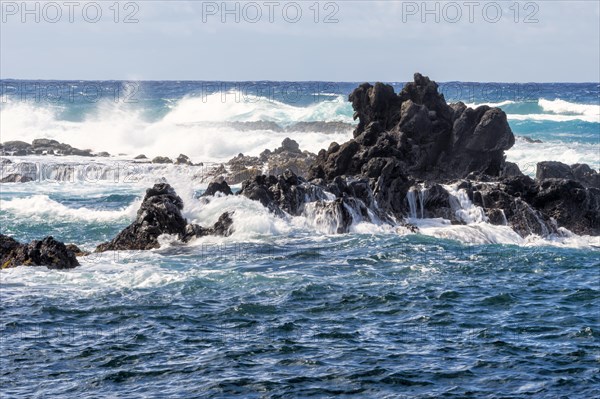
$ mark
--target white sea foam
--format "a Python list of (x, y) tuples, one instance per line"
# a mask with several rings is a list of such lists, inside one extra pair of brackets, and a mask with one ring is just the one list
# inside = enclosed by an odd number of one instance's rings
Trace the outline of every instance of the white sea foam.
[(102, 210), (83, 208), (72, 208), (58, 202), (45, 195), (33, 195), (31, 196), (10, 199), (1, 201), (1, 207), (2, 211), (9, 212), (13, 215), (26, 218), (33, 222), (38, 221), (75, 222), (79, 221), (100, 222), (111, 222), (125, 218), (133, 218), (142, 201), (136, 201), (124, 208), (117, 210)]
[(578, 120), (595, 123), (600, 123), (600, 117), (597, 115), (576, 115), (554, 114), (508, 114), (507, 116), (508, 120), (513, 120), (524, 121), (528, 120), (537, 121), (564, 122), (574, 121)]
[(511, 162), (517, 163), (522, 172), (530, 176), (535, 176), (537, 163), (544, 161), (558, 161), (569, 165), (579, 163), (585, 163), (598, 170), (600, 168), (599, 149), (598, 144), (556, 141), (545, 141), (542, 143), (529, 143), (524, 140), (517, 139), (514, 146), (510, 150), (506, 151), (507, 160)]
[(538, 100), (538, 104), (544, 111), (556, 114), (563, 114), (582, 115), (596, 118), (595, 121), (600, 122), (599, 118), (600, 116), (600, 105), (596, 104), (586, 104), (572, 103), (561, 99), (547, 100), (542, 98)]
[(465, 103), (466, 106), (472, 108), (476, 108), (480, 106), (485, 105), (491, 107), (501, 107), (513, 104), (515, 104), (515, 101), (510, 100), (507, 100), (499, 102), (494, 102), (474, 103)]
[(62, 108), (46, 104), (33, 104), (17, 102), (3, 104), (0, 108), (0, 128), (2, 132), (2, 141), (17, 140), (30, 141), (42, 137), (55, 139), (78, 148), (90, 148), (96, 151), (107, 151), (113, 154), (124, 153), (134, 156), (143, 153), (150, 157), (161, 155), (173, 157), (183, 153), (193, 158), (194, 162), (226, 160), (239, 153), (256, 156), (266, 148), (277, 148), (285, 137), (291, 137), (299, 142), (301, 149), (317, 152), (334, 141), (344, 142), (351, 137), (351, 132), (338, 133), (309, 132), (296, 134), (288, 132), (254, 131), (250, 132), (237, 130), (233, 127), (197, 125), (198, 122), (215, 121), (221, 122), (236, 121), (272, 121), (282, 125), (303, 121), (331, 121), (352, 122), (351, 104), (342, 100), (320, 102), (303, 107), (263, 99), (253, 102), (237, 102), (234, 97), (223, 103), (221, 96), (215, 94), (204, 99), (200, 97), (186, 97), (176, 102), (165, 116), (157, 120), (149, 120), (143, 112), (132, 105), (107, 101), (99, 102), (93, 110), (87, 114), (82, 122), (64, 121), (61, 116)]
[(563, 228), (559, 229), (559, 234), (542, 237), (533, 235), (523, 238), (509, 226), (497, 225), (490, 224), (482, 208), (473, 204), (470, 200), (465, 190), (457, 188), (459, 184), (443, 185), (450, 195), (450, 204), (455, 214), (456, 218), (466, 224), (455, 225), (448, 220), (439, 218), (427, 219), (416, 217), (410, 218), (409, 222), (419, 227), (419, 233), (437, 238), (450, 239), (470, 244), (509, 244), (523, 246), (552, 246), (582, 248), (588, 248), (597, 247), (600, 243), (600, 237), (584, 236), (579, 236)]
[[(596, 123), (600, 123), (600, 105), (596, 104), (584, 104), (574, 103), (559, 99), (549, 100), (541, 98), (537, 101), (537, 105), (541, 108), (542, 113), (514, 113), (515, 108), (509, 108), (506, 112), (509, 120), (522, 121), (544, 121), (557, 122), (582, 121)], [(482, 105), (486, 105), (492, 107), (501, 107), (514, 106), (518, 109), (519, 105), (524, 104), (509, 100), (505, 100), (507, 101), (482, 103), (470, 103), (466, 104), (468, 107), (475, 108)]]

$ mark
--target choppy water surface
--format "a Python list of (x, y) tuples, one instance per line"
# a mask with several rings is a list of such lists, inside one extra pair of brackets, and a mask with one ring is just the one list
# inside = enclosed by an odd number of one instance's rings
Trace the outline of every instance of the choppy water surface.
[[(424, 234), (409, 234), (401, 229), (360, 224), (348, 235), (329, 235), (305, 218), (277, 219), (259, 204), (243, 198), (217, 198), (204, 206), (196, 198), (206, 186), (192, 178), (195, 172), (174, 166), (145, 168), (135, 181), (105, 180), (92, 182), (79, 179), (1, 185), (0, 197), (1, 232), (24, 242), (49, 235), (90, 250), (111, 237), (132, 221), (146, 187), (165, 176), (185, 201), (184, 215), (191, 221), (210, 226), (224, 210), (234, 209), (235, 234), (228, 238), (205, 238), (184, 246), (166, 238), (160, 250), (144, 252), (112, 252), (81, 258), (82, 266), (67, 272), (25, 267), (0, 271), (0, 382), (2, 397), (74, 397), (273, 398), (304, 397), (425, 398), (600, 398), (600, 240), (592, 237), (517, 237), (505, 227), (474, 220), (463, 226), (445, 225), (439, 221), (415, 220)], [(2, 134), (9, 130), (19, 137), (55, 137), (75, 145), (131, 155), (145, 150), (151, 156), (180, 151), (174, 138), (157, 134), (168, 130), (189, 138), (185, 152), (201, 161), (205, 153), (222, 158), (275, 146), (287, 134), (267, 131), (224, 134), (208, 133), (212, 141), (194, 131), (189, 94), (175, 83), (165, 83), (141, 105), (157, 108), (140, 114), (96, 105), (58, 111), (35, 104), (10, 103), (2, 105)], [(508, 156), (530, 174), (526, 166), (543, 159), (597, 163), (598, 143), (595, 101), (598, 85), (546, 85), (533, 102), (504, 98), (461, 98), (467, 102), (504, 102), (514, 133), (544, 140), (541, 145), (519, 140)], [(297, 120), (352, 121), (346, 104), (290, 104), (270, 102), (253, 106), (257, 113), (214, 114), (223, 120), (274, 120), (281, 124)], [(349, 137), (352, 133), (310, 132), (294, 136), (305, 149), (316, 150), (324, 143)], [(110, 148), (100, 148), (89, 138), (104, 128)], [(351, 88), (342, 85), (332, 96), (344, 96)], [(63, 157), (60, 162), (84, 162)]]

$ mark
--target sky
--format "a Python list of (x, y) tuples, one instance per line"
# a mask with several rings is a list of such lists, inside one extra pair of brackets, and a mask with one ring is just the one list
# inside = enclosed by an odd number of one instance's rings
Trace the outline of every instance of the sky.
[(163, 1), (115, 1), (27, 2), (2, 0), (0, 22), (0, 78), (30, 79), (135, 80), (217, 80), (240, 81), (256, 80), (317, 81), (407, 81), (418, 71), (439, 81), (527, 82), (600, 82), (600, 1), (429, 1), (265, 1), (247, 2)]

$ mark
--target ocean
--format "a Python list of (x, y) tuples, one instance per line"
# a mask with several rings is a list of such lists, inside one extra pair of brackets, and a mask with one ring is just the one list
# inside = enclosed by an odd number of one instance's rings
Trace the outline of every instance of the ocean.
[[(330, 221), (304, 216), (281, 219), (268, 212), (261, 204), (242, 197), (218, 197), (206, 205), (197, 199), (208, 186), (203, 176), (209, 166), (225, 162), (237, 154), (256, 155), (279, 146), (286, 136), (298, 141), (301, 149), (313, 152), (352, 138), (353, 110), (346, 97), (361, 82), (207, 82), (39, 81), (1, 80), (0, 141), (50, 138), (84, 149), (110, 152), (111, 157), (8, 156), (14, 163), (29, 162), (44, 166), (34, 182), (0, 185), (0, 231), (24, 242), (49, 235), (92, 252), (99, 243), (109, 240), (132, 221), (148, 186), (165, 178), (185, 201), (184, 215), (192, 222), (211, 226), (225, 210), (234, 210), (234, 234), (229, 237), (205, 237), (184, 245), (166, 237), (158, 250), (109, 252), (80, 258), (81, 267), (66, 271), (22, 267), (0, 270), (0, 382), (2, 397), (234, 398), (343, 397), (385, 398), (600, 398), (600, 238), (567, 234), (561, 237), (521, 237), (505, 226), (491, 226), (468, 199), (461, 200), (463, 226), (410, 216), (422, 231), (416, 235), (399, 227), (361, 223), (352, 226), (350, 234), (334, 235)], [(506, 158), (534, 178), (536, 162), (551, 160), (600, 168), (600, 84), (539, 83), (521, 84), (449, 82), (439, 85), (448, 102), (462, 101), (471, 106), (486, 104), (502, 107), (517, 138)], [(132, 164), (135, 155), (177, 157), (181, 152), (203, 166)], [(390, 83), (400, 91), (403, 82)]]

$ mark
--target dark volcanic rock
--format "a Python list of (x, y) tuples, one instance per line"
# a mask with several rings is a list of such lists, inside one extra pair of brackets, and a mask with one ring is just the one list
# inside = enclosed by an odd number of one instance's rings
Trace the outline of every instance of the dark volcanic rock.
[(527, 136), (520, 136), (521, 139), (529, 143), (538, 144), (543, 143), (543, 141), (538, 139), (533, 139)]
[(457, 222), (451, 203), (451, 197), (447, 190), (439, 184), (435, 184), (423, 191), (423, 216), (427, 218), (442, 218)]
[(311, 122), (298, 122), (284, 128), (286, 132), (308, 132), (331, 133), (341, 133), (350, 132), (356, 127), (350, 123), (331, 121), (327, 122), (321, 121), (313, 121)]
[(571, 170), (573, 175), (573, 179), (587, 187), (591, 187), (595, 188), (600, 189), (600, 174), (586, 164), (575, 164), (571, 166)]
[(52, 237), (47, 237), (39, 241), (37, 240), (33, 241), (28, 244), (22, 244), (8, 236), (0, 234), (0, 262), (1, 268), (8, 268), (22, 265), (27, 266), (46, 266), (51, 269), (69, 269), (80, 265), (79, 264), (74, 253), (63, 244)]
[(305, 177), (316, 158), (316, 154), (301, 150), (298, 143), (294, 140), (289, 138), (285, 138), (280, 147), (274, 150), (266, 149), (257, 157), (240, 154), (233, 158), (228, 163), (231, 172), (226, 174), (226, 180), (231, 184), (236, 184), (263, 174), (263, 170), (269, 175), (277, 176), (288, 170), (301, 177)]
[(501, 219), (494, 215), (501, 210), (504, 216), (505, 223), (509, 225), (517, 232), (524, 237), (530, 234), (536, 234), (542, 236), (557, 233), (557, 227), (564, 227), (577, 234), (600, 235), (600, 190), (593, 188), (587, 188), (573, 180), (551, 178), (540, 181), (535, 181), (526, 176), (506, 178), (497, 183), (479, 183), (473, 186), (473, 204), (483, 207), (491, 223), (498, 224)]
[(559, 226), (565, 227), (578, 234), (586, 234), (595, 236), (600, 234), (600, 190), (596, 188), (586, 188), (581, 184), (573, 180), (557, 179), (545, 179), (537, 184), (537, 194), (530, 202), (534, 207), (555, 220)]
[(81, 257), (90, 255), (90, 252), (80, 249), (77, 245), (73, 244), (67, 244), (66, 247), (68, 250), (74, 253), (76, 257)]
[(573, 179), (573, 175), (570, 166), (560, 162), (550, 161), (545, 161), (537, 164), (536, 175), (536, 180), (541, 180), (549, 178), (558, 178)]
[(213, 196), (217, 193), (221, 193), (227, 195), (233, 195), (231, 189), (227, 183), (224, 179), (217, 179), (209, 184), (206, 190), (202, 195), (203, 197), (208, 196)]
[(22, 141), (9, 141), (0, 145), (0, 152), (4, 154), (10, 154), (19, 156), (34, 155), (67, 155), (88, 156), (92, 156), (92, 151), (88, 149), (81, 149), (75, 148), (67, 144), (58, 142), (57, 140), (49, 139), (34, 139), (31, 145)]
[(282, 151), (290, 152), (301, 153), (299, 145), (296, 141), (289, 138), (285, 138), (282, 143), (281, 147)]
[(185, 229), (184, 233), (182, 237), (182, 241), (187, 242), (194, 238), (198, 238), (211, 235), (216, 236), (228, 236), (232, 234), (233, 230), (233, 221), (231, 217), (229, 212), (226, 212), (221, 215), (216, 223), (210, 228), (204, 228), (196, 224), (188, 224)]
[[(504, 152), (514, 145), (515, 139), (503, 110), (483, 106), (472, 109), (461, 103), (448, 105), (435, 82), (417, 73), (413, 80), (396, 95), (392, 87), (381, 83), (360, 85), (349, 97), (359, 122), (350, 141), (342, 144), (332, 143), (327, 150), (321, 150), (310, 168), (306, 181), (293, 174), (262, 176), (243, 182), (241, 194), (258, 201), (275, 213), (297, 215), (309, 209), (314, 220), (320, 220), (326, 214), (339, 221), (334, 230), (345, 233), (352, 221), (376, 218), (385, 222), (396, 223), (408, 217), (443, 218), (455, 223), (467, 223), (471, 218), (464, 218), (459, 210), (470, 205), (447, 191), (442, 185), (462, 180), (458, 188), (466, 191), (469, 200), (483, 209), (483, 219), (493, 224), (508, 225), (524, 237), (531, 234), (543, 236), (562, 233), (559, 227), (564, 227), (576, 233), (599, 235), (599, 173), (585, 165), (566, 165), (554, 162), (541, 163), (538, 168), (538, 181), (525, 176), (516, 164), (505, 161)], [(285, 143), (286, 155), (296, 152), (296, 147)], [(261, 161), (273, 155), (271, 151), (261, 154)]]
[(145, 156), (147, 155), (141, 154), (137, 156), (133, 159), (138, 160), (146, 160), (149, 159)]
[(183, 242), (194, 236), (231, 233), (231, 220), (228, 213), (224, 220), (220, 220), (212, 229), (206, 229), (196, 225), (189, 225), (181, 213), (183, 202), (170, 185), (165, 183), (158, 183), (148, 190), (140, 208), (137, 213), (136, 220), (117, 235), (114, 239), (109, 242), (101, 244), (96, 248), (96, 252), (102, 252), (112, 250), (146, 250), (160, 247), (158, 237), (163, 234), (177, 235)]
[(401, 104), (401, 99), (395, 94), (392, 86), (381, 83), (376, 83), (374, 87), (368, 83), (363, 83), (349, 95), (349, 99), (355, 111), (354, 119), (359, 119), (359, 123), (354, 132), (354, 138), (358, 137), (366, 128), (372, 122), (378, 121), (383, 130), (388, 130), (394, 127), (399, 121), (399, 112)]
[(172, 164), (173, 162), (170, 158), (162, 156), (158, 156), (152, 159), (152, 163), (157, 164)]
[(251, 199), (259, 202), (273, 212), (279, 215), (282, 215), (281, 209), (279, 205), (275, 200), (274, 194), (273, 192), (277, 190), (276, 186), (279, 180), (274, 176), (259, 175), (251, 180), (245, 180), (239, 193), (239, 194)]
[[(367, 180), (354, 180), (348, 182), (341, 178), (336, 180), (326, 187), (318, 181), (308, 182), (297, 176), (292, 171), (288, 170), (278, 177), (262, 175), (243, 183), (242, 189), (238, 194), (260, 202), (269, 210), (279, 216), (291, 215), (296, 216), (306, 213), (316, 224), (327, 231), (342, 233), (348, 232), (351, 224), (356, 221), (373, 221), (369, 209), (373, 209), (375, 200)], [(331, 195), (335, 195), (332, 200)]]
[(501, 177), (512, 177), (523, 176), (523, 174), (517, 164), (510, 162), (505, 162), (504, 167), (501, 171), (500, 174)]
[(542, 180), (550, 178), (557, 179), (563, 179), (574, 180), (587, 187), (591, 187), (600, 189), (600, 174), (586, 164), (575, 164), (570, 166), (560, 162), (550, 161), (537, 163), (536, 176), (536, 180)]
[(340, 146), (331, 147), (327, 152), (320, 154), (308, 178), (324, 178), (329, 180), (342, 175), (355, 175), (361, 172), (363, 165), (379, 157), (392, 157), (401, 162), (400, 168), (407, 174), (415, 177), (452, 179), (463, 178), (474, 172), (498, 176), (504, 168), (504, 152), (514, 144), (514, 136), (508, 124), (505, 113), (499, 109), (482, 106), (474, 110), (461, 104), (451, 107), (447, 104), (436, 83), (419, 74), (415, 74), (414, 82), (408, 83), (399, 94), (395, 94), (391, 86), (378, 83), (374, 86), (364, 83), (349, 96), (355, 111), (355, 115), (360, 121), (354, 133), (354, 139)]
[(21, 141), (9, 141), (2, 144), (2, 154), (22, 156), (28, 155), (33, 153), (33, 148), (31, 144)]
[(175, 164), (180, 165), (193, 165), (189, 157), (183, 154), (180, 154), (177, 158), (175, 162)]
[(0, 183), (24, 183), (34, 181), (32, 180), (35, 180), (28, 176), (14, 173), (6, 176), (1, 179), (0, 178)]

